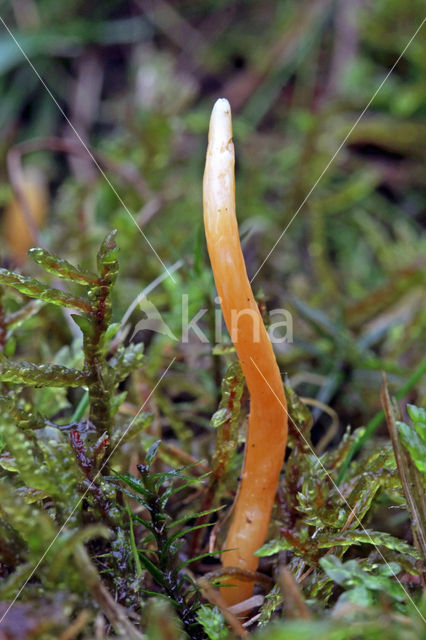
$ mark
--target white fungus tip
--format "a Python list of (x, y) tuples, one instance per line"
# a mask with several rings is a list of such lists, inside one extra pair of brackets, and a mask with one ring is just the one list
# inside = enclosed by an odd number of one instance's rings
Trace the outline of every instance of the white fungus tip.
[(230, 102), (224, 98), (220, 98), (215, 103), (211, 114), (209, 132), (209, 142), (215, 146), (226, 147), (232, 139), (232, 120)]

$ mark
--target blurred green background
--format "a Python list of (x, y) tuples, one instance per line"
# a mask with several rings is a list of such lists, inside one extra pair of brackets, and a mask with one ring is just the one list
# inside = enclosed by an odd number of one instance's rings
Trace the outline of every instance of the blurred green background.
[[(174, 280), (166, 276), (148, 296), (179, 338), (182, 294), (188, 294), (191, 314), (204, 306), (211, 310), (199, 324), (211, 332), (215, 292), (203, 236), (201, 186), (210, 110), (216, 97), (227, 96), (233, 109), (237, 167), (237, 209), (247, 268), (256, 294), (268, 309), (285, 308), (293, 314), (293, 342), (276, 345), (279, 363), (299, 393), (335, 409), (340, 427), (364, 425), (378, 409), (382, 370), (387, 372), (393, 390), (400, 389), (424, 358), (426, 326), (425, 277), (426, 27), (421, 28), (355, 128), (350, 130), (422, 22), (425, 5), (419, 0), (403, 3), (392, 0), (291, 0), (178, 2), (162, 0), (92, 2), (41, 0), (15, 0), (0, 3), (0, 194), (2, 235), (1, 264), (40, 278), (39, 270), (25, 255), (28, 246), (39, 245), (85, 267), (91, 267), (100, 239), (112, 228), (117, 228), (122, 268), (115, 293), (115, 321), (119, 321), (134, 297), (164, 273), (163, 263), (174, 270)], [(161, 386), (156, 399), (162, 420), (189, 443), (191, 425), (206, 425), (217, 404), (223, 360), (193, 335), (189, 344), (147, 332), (138, 336), (146, 342), (148, 356), (142, 382), (153, 385), (174, 355), (177, 361)], [(48, 360), (73, 338), (72, 322), (64, 322), (60, 310), (47, 307), (20, 331), (16, 355), (38, 362)], [(316, 409), (315, 441), (328, 429), (330, 417)], [(407, 399), (420, 404), (425, 401), (426, 387), (420, 383)], [(22, 213), (22, 197), (34, 222)], [(133, 323), (145, 316), (136, 310)], [(345, 137), (346, 143), (328, 166)]]

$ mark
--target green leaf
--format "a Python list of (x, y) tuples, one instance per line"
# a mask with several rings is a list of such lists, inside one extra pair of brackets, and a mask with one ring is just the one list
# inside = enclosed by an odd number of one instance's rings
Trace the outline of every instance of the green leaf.
[(167, 595), (159, 592), (156, 592), (144, 589), (140, 589), (139, 592), (144, 594), (153, 596), (165, 600), (169, 603), (171, 603), (175, 605), (175, 606), (179, 604), (177, 603)]
[[(136, 493), (141, 495), (147, 498), (150, 494), (145, 488), (142, 482), (137, 478), (128, 473), (122, 474), (114, 471), (115, 475), (119, 478), (128, 486), (133, 489)], [(128, 494), (132, 497), (135, 497), (131, 494)]]
[(211, 514), (219, 511), (225, 508), (225, 505), (223, 505), (218, 507), (207, 510), (200, 512), (187, 514), (187, 515), (171, 523), (170, 528), (178, 526), (189, 520), (194, 519), (198, 519), (206, 515), (210, 515)]
[(89, 379), (87, 373), (82, 371), (52, 364), (36, 364), (23, 361), (21, 362), (15, 362), (8, 360), (0, 361), (0, 381), (18, 384), (24, 384), (28, 386), (43, 387), (47, 386), (56, 387), (61, 387), (68, 386), (72, 387), (87, 386)]
[(213, 472), (219, 474), (220, 481), (225, 478), (233, 458), (238, 446), (239, 424), (241, 417), (241, 400), (245, 385), (244, 377), (239, 362), (233, 362), (227, 369), (221, 384), (221, 391), (222, 395), (219, 408), (213, 415), (210, 422), (210, 426), (217, 429), (216, 440), (216, 447), (213, 459)]
[(407, 411), (413, 422), (413, 427), (405, 423), (397, 421), (396, 424), (399, 431), (401, 442), (408, 451), (413, 461), (417, 468), (425, 477), (425, 489), (426, 487), (426, 411), (413, 405), (407, 405)]
[(108, 234), (102, 243), (97, 256), (97, 264), (99, 273), (103, 277), (108, 274), (112, 278), (114, 279), (118, 272), (118, 259), (117, 261), (119, 250), (115, 241), (115, 237), (118, 231), (115, 229)]
[(215, 523), (202, 523), (204, 524), (196, 525), (194, 526), (184, 530), (177, 532), (171, 536), (170, 537), (165, 545), (167, 549), (178, 539), (183, 537), (189, 533), (197, 530), (211, 526)]
[(197, 620), (203, 628), (209, 640), (226, 640), (229, 636), (229, 632), (223, 616), (217, 606), (212, 607), (207, 605), (200, 605), (197, 611)]
[(421, 427), (418, 432), (426, 444), (426, 409), (424, 408), (418, 407), (414, 405), (408, 404), (406, 408), (409, 415), (415, 425), (419, 425)]
[(418, 433), (411, 427), (405, 423), (396, 421), (399, 432), (401, 441), (410, 454), (412, 460), (421, 473), (426, 474), (426, 445), (422, 440)]
[(98, 278), (96, 274), (83, 270), (72, 265), (65, 260), (51, 254), (47, 251), (38, 247), (36, 248), (32, 248), (28, 251), (28, 255), (38, 264), (43, 267), (46, 271), (55, 275), (60, 278), (88, 286), (98, 285)]
[(284, 538), (282, 538), (277, 540), (273, 540), (264, 544), (261, 548), (256, 551), (254, 555), (261, 557), (267, 557), (275, 554), (283, 550), (291, 550), (294, 548), (290, 541)]
[(45, 551), (55, 537), (57, 532), (57, 528), (55, 524), (47, 513), (33, 505), (26, 504), (24, 500), (17, 493), (10, 483), (3, 479), (0, 483), (0, 501), (2, 514), (6, 517), (8, 523), (18, 532), (28, 545), (28, 551), (30, 559), (38, 560)]
[(319, 548), (329, 548), (336, 546), (348, 547), (357, 544), (371, 544), (379, 546), (383, 546), (389, 549), (396, 550), (402, 553), (410, 555), (416, 558), (421, 558), (416, 549), (404, 541), (385, 532), (381, 532), (372, 530), (366, 530), (354, 529), (335, 534), (321, 534), (315, 540), (315, 545)]
[(146, 454), (145, 463), (149, 468), (152, 464), (157, 454), (158, 449), (161, 443), (161, 440), (158, 440), (152, 444), (149, 448)]
[(75, 314), (71, 314), (71, 317), (81, 330), (84, 336), (87, 338), (93, 339), (95, 335), (95, 328), (93, 323), (90, 318), (86, 315), (84, 316)]
[(120, 346), (117, 350), (113, 358), (109, 361), (109, 365), (114, 369), (115, 377), (115, 382), (117, 385), (127, 377), (131, 372), (140, 367), (144, 356), (144, 347), (143, 343), (139, 343), (135, 344), (131, 344), (126, 347)]
[(113, 339), (116, 334), (120, 328), (121, 324), (118, 322), (109, 325), (105, 333), (105, 340), (107, 341)]
[(216, 555), (220, 555), (222, 554), (222, 550), (218, 550), (218, 551), (207, 552), (186, 560), (179, 565), (177, 569), (179, 571), (180, 571), (185, 567), (192, 563), (200, 560), (206, 558), (210, 558)]
[(328, 577), (341, 586), (351, 588), (343, 597), (339, 598), (339, 602), (355, 602), (363, 606), (367, 604), (373, 604), (374, 596), (374, 592), (380, 591), (386, 593), (391, 597), (402, 602), (405, 598), (404, 590), (399, 583), (395, 580), (395, 576), (400, 572), (401, 568), (397, 563), (393, 562), (386, 565), (379, 565), (371, 564), (363, 566), (355, 560), (350, 560), (344, 563), (340, 559), (335, 556), (324, 556), (320, 561), (320, 565)]
[(18, 427), (9, 415), (2, 425), (2, 433), (5, 440), (8, 452), (11, 456), (15, 464), (17, 471), (27, 486), (45, 492), (49, 495), (55, 494), (55, 484), (48, 471), (42, 463), (42, 456), (39, 448), (35, 441), (22, 431)]
[(263, 604), (260, 611), (260, 615), (258, 623), (259, 628), (265, 627), (269, 622), (273, 614), (277, 608), (283, 601), (283, 596), (280, 588), (276, 583), (266, 596)]
[(346, 603), (351, 603), (359, 606), (360, 607), (367, 607), (371, 606), (374, 602), (373, 596), (368, 589), (364, 586), (357, 586), (351, 589), (350, 589), (340, 596), (339, 600), (339, 604)]
[(8, 358), (12, 357), (15, 355), (16, 349), (16, 338), (12, 337), (8, 339), (4, 348), (4, 355)]
[[(110, 403), (110, 414), (113, 418), (117, 414), (121, 406), (125, 400), (127, 396), (127, 391), (120, 392), (122, 393), (117, 393), (111, 398)], [(121, 442), (124, 442), (124, 434)], [(125, 431), (126, 436), (129, 434)], [(132, 433), (134, 434), (134, 430)], [(129, 430), (130, 432), (130, 427)]]
[(140, 555), (137, 549), (134, 530), (134, 521), (128, 500), (125, 497), (125, 505), (128, 517), (129, 524), (130, 538), (130, 546), (131, 550), (137, 578), (140, 578), (142, 574), (142, 566), (140, 560)]
[(82, 298), (74, 297), (54, 288), (50, 288), (39, 281), (35, 279), (11, 272), (0, 267), (0, 284), (12, 287), (24, 294), (30, 297), (34, 298), (60, 306), (73, 308), (81, 312), (88, 313), (92, 310), (89, 303)]
[(143, 518), (137, 514), (133, 514), (133, 519), (137, 524), (141, 524), (150, 531), (154, 534), (154, 530), (153, 526), (151, 522)]
[[(164, 508), (171, 496), (176, 494), (180, 492), (186, 488), (202, 481), (202, 480), (210, 475), (210, 472), (197, 477), (190, 477), (181, 475), (178, 473), (176, 477), (180, 479), (185, 479), (188, 481), (176, 487), (172, 485), (166, 489), (161, 497), (161, 502), (162, 508)], [(174, 475), (172, 471), (171, 473), (164, 474), (165, 477)], [(195, 464), (190, 466), (196, 466)]]
[(342, 585), (352, 578), (354, 569), (354, 564), (357, 565), (356, 560), (349, 561), (344, 564), (342, 562), (339, 558), (333, 555), (326, 555), (319, 560), (319, 564), (327, 575), (335, 582), (340, 585)]
[(140, 560), (141, 562), (149, 572), (154, 579), (158, 585), (165, 587), (165, 580), (163, 575), (158, 567), (148, 558), (144, 552), (140, 552)]

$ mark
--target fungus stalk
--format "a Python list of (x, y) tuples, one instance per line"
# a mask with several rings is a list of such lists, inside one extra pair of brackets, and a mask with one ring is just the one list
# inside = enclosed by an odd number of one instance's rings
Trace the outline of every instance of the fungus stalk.
[[(231, 522), (224, 548), (232, 550), (222, 553), (222, 566), (256, 571), (259, 559), (253, 554), (265, 541), (284, 457), (287, 438), (287, 424), (286, 401), (281, 377), (271, 344), (250, 286), (240, 243), (235, 207), (234, 148), (232, 140), (232, 125), (230, 104), (226, 99), (219, 99), (215, 104), (211, 116), (203, 188), (204, 221), (208, 250), (216, 286), (226, 324), (237, 352), (250, 394), (250, 410), (244, 462), (239, 490), (234, 505)], [(222, 587), (221, 594), (229, 606), (252, 596), (253, 584), (233, 577), (226, 578), (229, 586)]]

